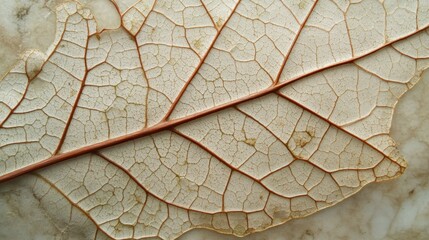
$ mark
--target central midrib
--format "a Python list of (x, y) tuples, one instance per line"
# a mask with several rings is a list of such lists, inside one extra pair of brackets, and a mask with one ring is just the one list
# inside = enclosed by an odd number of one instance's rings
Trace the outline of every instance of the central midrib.
[[(364, 54), (339, 62), (331, 64), (311, 72), (301, 75), (280, 83), (274, 84), (267, 88), (260, 91), (214, 107), (177, 119), (167, 120), (162, 121), (157, 124), (147, 128), (142, 129), (138, 131), (121, 136), (110, 139), (97, 143), (82, 147), (78, 149), (56, 155), (46, 159), (5, 174), (0, 177), (0, 182), (6, 181), (35, 170), (72, 158), (76, 157), (98, 150), (116, 145), (152, 134), (173, 128), (174, 127), (208, 115), (225, 109), (272, 93), (284, 87), (289, 84), (306, 77), (328, 69), (352, 62), (365, 57), (379, 50), (427, 29), (429, 27), (427, 26), (423, 28), (399, 38), (393, 41), (380, 46)], [(305, 110), (309, 110), (307, 107)]]

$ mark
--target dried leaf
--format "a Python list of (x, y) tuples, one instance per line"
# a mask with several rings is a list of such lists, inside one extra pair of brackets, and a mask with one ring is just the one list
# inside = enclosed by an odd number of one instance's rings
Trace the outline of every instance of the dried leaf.
[(428, 4), (424, 1), (401, 2), (368, 0), (350, 3), (346, 1), (238, 1), (234, 0), (172, 1), (113, 1), (122, 21), (121, 27), (113, 30), (97, 31), (96, 23), (89, 11), (76, 3), (68, 3), (59, 7), (56, 39), (46, 55), (36, 51), (29, 52), (0, 82), (0, 182), (33, 171), (34, 192), (39, 199), (61, 218), (86, 224), (87, 234), (96, 239), (110, 238), (121, 239), (154, 237), (173, 239), (193, 228), (208, 228), (240, 236), (265, 229), (304, 216), (333, 205), (358, 191), (366, 184), (398, 177), (404, 171), (406, 164), (388, 134), (394, 107), (399, 97), (417, 82), (423, 70), (429, 66)]

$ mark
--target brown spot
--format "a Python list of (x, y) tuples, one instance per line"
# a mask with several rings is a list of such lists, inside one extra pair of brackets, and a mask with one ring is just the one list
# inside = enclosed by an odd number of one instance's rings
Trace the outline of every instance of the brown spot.
[(243, 235), (246, 231), (246, 227), (242, 225), (238, 224), (240, 225), (235, 226), (235, 228), (233, 230), (236, 234), (241, 235)]
[(304, 139), (299, 139), (298, 145), (302, 148), (303, 148), (307, 145), (309, 141), (308, 141)]
[(284, 220), (288, 218), (289, 216), (288, 212), (284, 210), (278, 210), (274, 212), (273, 217), (276, 219)]
[(177, 60), (173, 58), (169, 59), (168, 63), (172, 65), (175, 65), (177, 62)]
[(78, 91), (77, 93), (77, 90), (73, 89), (70, 89), (70, 96), (73, 96), (77, 95)]
[(246, 139), (244, 142), (249, 145), (251, 146), (255, 146), (256, 142), (256, 139), (254, 138), (248, 138), (250, 139)]
[(193, 44), (195, 48), (200, 50), (202, 46), (201, 40), (199, 39), (194, 41), (193, 40)]
[(22, 7), (17, 11), (16, 16), (17, 18), (22, 20), (25, 16), (27, 16), (29, 12), (29, 8), (27, 7)]
[(315, 135), (315, 130), (313, 129), (307, 129), (306, 132), (309, 136), (313, 138)]
[(129, 40), (134, 41), (135, 39), (135, 37), (133, 35), (129, 34), (128, 37)]
[(121, 232), (123, 229), (123, 227), (121, 223), (119, 222), (118, 221), (114, 228), (116, 230), (114, 231)]
[(142, 200), (141, 196), (135, 196), (135, 198), (136, 202), (141, 203), (143, 203), (143, 198)]
[(139, 28), (140, 24), (140, 21), (136, 20), (137, 19), (132, 19), (131, 22), (131, 28), (129, 29), (138, 28)]
[(307, 4), (306, 0), (302, 0), (298, 5), (298, 6), (300, 9), (304, 9), (305, 8)]
[(216, 21), (215, 25), (216, 23), (216, 26), (218, 29), (221, 28), (224, 22), (225, 21), (221, 18), (220, 18)]
[(312, 139), (314, 135), (314, 132), (310, 132), (307, 130), (303, 132), (297, 132), (294, 134), (294, 138), (295, 144), (301, 148), (304, 148)]
[(32, 69), (27, 69), (27, 74), (29, 78), (29, 81), (32, 81), (38, 73), (39, 73), (40, 69), (34, 68)]
[(312, 230), (308, 229), (305, 231), (305, 235), (310, 236), (314, 236), (314, 234)]

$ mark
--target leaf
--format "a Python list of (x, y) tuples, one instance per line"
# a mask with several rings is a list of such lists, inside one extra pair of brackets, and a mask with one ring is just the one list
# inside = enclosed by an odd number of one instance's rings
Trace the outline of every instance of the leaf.
[(402, 174), (406, 164), (388, 134), (394, 107), (399, 97), (416, 83), (429, 64), (428, 5), (423, 1), (404, 3), (370, 0), (353, 3), (322, 0), (316, 2), (206, 0), (202, 1), (113, 1), (123, 24), (118, 29), (99, 31), (90, 12), (76, 3), (68, 3), (59, 7), (56, 39), (46, 55), (36, 51), (29, 52), (0, 82), (0, 181), (5, 181), (29, 172), (35, 174), (31, 179), (36, 197), (64, 222), (89, 222), (87, 234), (95, 239), (110, 238), (120, 239), (154, 237), (173, 239), (193, 228), (206, 228), (241, 236), (283, 223), (291, 219), (303, 217), (335, 204), (358, 191), (366, 184), (394, 178)]

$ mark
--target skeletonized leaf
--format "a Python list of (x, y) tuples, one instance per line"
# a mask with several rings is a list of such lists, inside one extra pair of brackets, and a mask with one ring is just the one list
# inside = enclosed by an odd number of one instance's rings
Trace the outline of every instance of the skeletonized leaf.
[(8, 180), (28, 172), (33, 172), (32, 185), (42, 203), (55, 205), (59, 211), (70, 211), (61, 215), (70, 222), (90, 222), (87, 233), (96, 239), (109, 238), (121, 239), (154, 237), (172, 239), (193, 228), (206, 228), (241, 236), (280, 224), (294, 218), (303, 217), (335, 204), (360, 190), (365, 184), (394, 178), (402, 174), (407, 164), (388, 135), (394, 107), (400, 96), (415, 84), (429, 64), (429, 7), (424, 0), (404, 2), (367, 0), (353, 2), (328, 0), (294, 2), (277, 0), (263, 1), (226, 0), (152, 1), (112, 1), (121, 19), (121, 28), (97, 32), (96, 22), (88, 10), (73, 2), (58, 7), (57, 38), (46, 54), (30, 51), (0, 82), (0, 181)]

